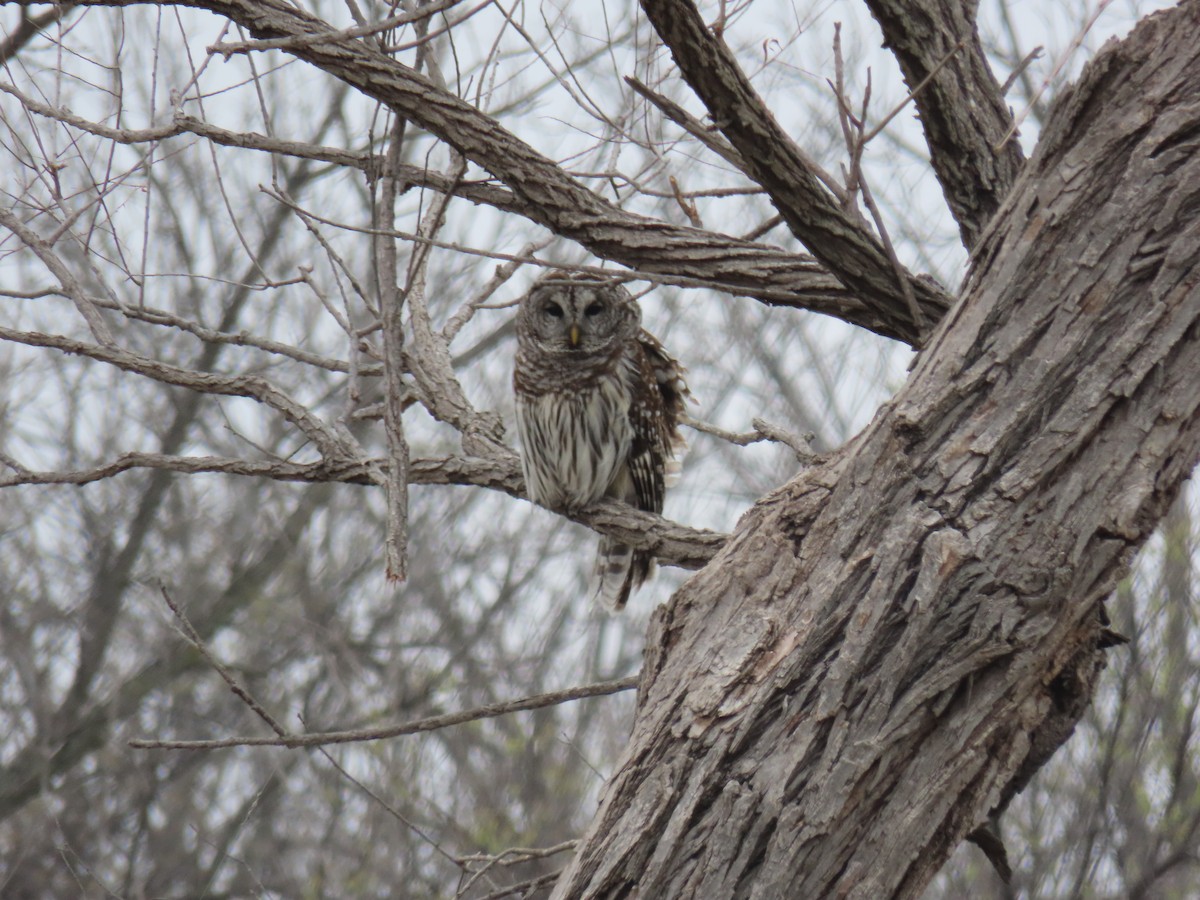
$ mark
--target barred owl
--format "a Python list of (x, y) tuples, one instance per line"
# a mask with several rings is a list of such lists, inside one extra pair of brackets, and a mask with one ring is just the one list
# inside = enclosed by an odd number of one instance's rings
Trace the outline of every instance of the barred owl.
[[(683, 443), (678, 427), (688, 393), (682, 368), (640, 324), (640, 310), (628, 292), (617, 283), (589, 275), (552, 272), (540, 279), (521, 302), (516, 325), (518, 344), (513, 377), (524, 474), (530, 500), (553, 510), (575, 511), (605, 497), (620, 499), (640, 509), (661, 513), (667, 480), (679, 470), (674, 456)], [(617, 612), (625, 606), (632, 589), (640, 585), (652, 572), (653, 556), (603, 537), (596, 566), (595, 597), (604, 606)]]

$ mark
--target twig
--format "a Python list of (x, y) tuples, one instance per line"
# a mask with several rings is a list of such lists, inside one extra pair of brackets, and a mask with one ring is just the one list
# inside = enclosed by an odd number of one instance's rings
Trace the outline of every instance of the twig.
[[(865, 178), (860, 181), (861, 194), (874, 222), (886, 254), (895, 272), (903, 297), (915, 324), (917, 335), (927, 335), (927, 319), (917, 301), (905, 269), (898, 258), (883, 220), (882, 215), (875, 202)], [(918, 339), (913, 345), (919, 349), (924, 339)]]
[(994, 152), (999, 153), (1007, 142), (1017, 133), (1021, 125), (1049, 86), (1058, 76), (1100, 16), (1114, 0), (1101, 0), (1056, 62), (1052, 70), (1045, 78), (1033, 97), (1017, 117), (1001, 139), (993, 148)]
[(1022, 77), (1030, 65), (1042, 55), (1044, 48), (1039, 45), (1029, 52), (1014, 68), (999, 90), (1002, 97), (1006, 95), (1016, 81)]
[(363, 37), (398, 28), (404, 25), (423, 20), (458, 5), (463, 0), (442, 0), (423, 6), (415, 11), (401, 14), (376, 22), (339, 30), (328, 30), (285, 38), (212, 44), (207, 49), (210, 54), (219, 54), (227, 60), (233, 55), (252, 52), (283, 49), (294, 49), (319, 43), (336, 42), (346, 39)]
[(729, 431), (686, 415), (680, 420), (686, 425), (694, 429), (738, 446), (744, 446), (765, 441), (781, 443), (792, 449), (801, 462), (811, 462), (816, 460), (820, 457), (812, 448), (810, 442), (816, 437), (811, 434), (799, 436), (760, 418), (752, 419), (753, 431), (741, 433)]
[(800, 462), (810, 463), (816, 461), (820, 456), (812, 449), (810, 441), (816, 437), (811, 433), (803, 436), (787, 431), (760, 418), (753, 418), (752, 424), (756, 431), (766, 439), (784, 444), (793, 450)]
[[(917, 335), (926, 333), (926, 319), (917, 301), (909, 278), (895, 251), (881, 214), (875, 202), (862, 170), (862, 160), (868, 138), (864, 132), (871, 89), (871, 75), (868, 69), (860, 116), (854, 117), (845, 93), (844, 68), (840, 37), (840, 23), (836, 23), (833, 46), (836, 84), (831, 84), (837, 100), (840, 123), (851, 163), (847, 172), (843, 207), (847, 212), (859, 215), (854, 199), (860, 193), (871, 215), (885, 255), (895, 275), (902, 297), (915, 325)], [(927, 84), (933, 76), (964, 43), (960, 42), (911, 93), (910, 97)], [(902, 103), (872, 133), (872, 137), (903, 107)]]
[(758, 226), (741, 236), (741, 240), (755, 241), (764, 236), (775, 228), (784, 223), (783, 216), (776, 215), (769, 218)]
[[(384, 233), (401, 239), (478, 257), (506, 261), (516, 261), (533, 266), (550, 269), (565, 269), (575, 272), (594, 274), (610, 281), (643, 281), (651, 283), (722, 291), (737, 296), (747, 294), (747, 286), (711, 279), (637, 271), (616, 271), (597, 266), (573, 265), (531, 257), (486, 250), (452, 242), (441, 241), (410, 232), (391, 230)], [(297, 203), (265, 186), (259, 186), (263, 192), (317, 222), (351, 232), (370, 235), (379, 233), (378, 229), (332, 220), (300, 207)], [(776, 302), (787, 305), (795, 305), (795, 292), (782, 289), (775, 290), (761, 285), (754, 288), (752, 296), (771, 302)], [(840, 196), (843, 191), (839, 185), (837, 191)]]
[(84, 291), (78, 280), (53, 249), (53, 245), (23, 223), (7, 209), (0, 209), (0, 225), (13, 232), (42, 262), (60, 284), (64, 295), (72, 301), (94, 337), (102, 346), (113, 347), (115, 342), (111, 332), (101, 315)]
[(58, 21), (75, 8), (77, 4), (73, 2), (63, 2), (31, 18), (26, 10), (22, 9), (20, 23), (0, 44), (0, 67), (6, 66), (23, 46), (39, 34), (48, 26)]
[[(879, 123), (866, 133), (862, 140), (864, 144), (868, 143), (886, 128), (890, 121), (921, 93), (934, 78), (966, 44), (966, 40), (960, 40), (930, 71), (907, 95), (904, 99), (885, 116)], [(1027, 65), (1034, 55), (1032, 53), (1030, 58), (1022, 65)]]
[(189, 370), (115, 346), (101, 346), (54, 334), (20, 331), (0, 326), (0, 339), (86, 357), (167, 384), (215, 395), (248, 397), (274, 409), (312, 441), (327, 460), (338, 463), (357, 459), (358, 451), (339, 436), (324, 422), (304, 406), (263, 377), (257, 375), (235, 376)]
[(334, 759), (330, 753), (323, 748), (317, 748), (317, 752), (344, 778), (368, 796), (390, 815), (431, 846), (444, 858), (465, 872), (467, 867), (441, 846), (438, 841), (427, 833), (365, 783), (356, 778)]
[(431, 31), (427, 30), (420, 31), (417, 39), (401, 44), (381, 44), (381, 51), (390, 55), (398, 54), (419, 47), (423, 48), (430, 42), (442, 35), (450, 32), (480, 12), (493, 4), (496, 0), (484, 0), (453, 20), (447, 19), (442, 26)]
[(674, 175), (670, 175), (668, 179), (673, 191), (674, 198), (681, 209), (688, 218), (693, 227), (702, 229), (704, 226), (696, 205), (694, 201), (690, 200), (685, 196)]
[(502, 851), (498, 854), (475, 854), (457, 858), (456, 862), (463, 868), (467, 868), (471, 862), (485, 862), (483, 866), (472, 874), (468, 880), (460, 886), (456, 894), (460, 896), (466, 895), (480, 878), (488, 877), (488, 872), (495, 866), (511, 866), (537, 859), (542, 859), (575, 848), (579, 840), (572, 839), (548, 848), (512, 848)]
[[(487, 301), (497, 289), (509, 281), (524, 263), (522, 260), (514, 260), (496, 268), (491, 279), (478, 289), (472, 297), (459, 308), (447, 322), (441, 333), (443, 338), (447, 344), (451, 343), (460, 331), (474, 316), (480, 308), (500, 308), (486, 305)], [(519, 252), (520, 257), (530, 257), (553, 242), (553, 236), (527, 243)]]
[[(345, 278), (366, 309), (378, 320), (380, 310), (373, 304), (370, 296), (351, 268), (336, 251), (317, 227), (314, 219), (293, 202), (288, 201), (284, 204), (298, 217), (324, 250), (327, 256), (343, 297), (343, 304), (349, 305), (341, 284), (341, 278)], [(323, 303), (330, 315), (350, 335), (349, 314), (343, 315), (335, 310), (324, 300), (322, 292), (316, 289), (310, 278), (305, 278), (306, 282)], [(278, 190), (276, 197), (284, 197), (288, 196), (284, 191)]]
[(839, 195), (844, 210), (853, 212), (857, 193), (860, 153), (855, 137), (853, 126), (858, 125), (861, 133), (861, 120), (855, 120), (850, 110), (849, 102), (845, 92), (844, 71), (844, 62), (841, 50), (841, 22), (834, 22), (833, 52), (835, 69), (835, 82), (825, 81), (833, 91), (837, 102), (838, 119), (851, 164), (845, 172), (845, 184)]
[[(665, 199), (674, 199), (677, 192), (656, 189), (644, 184), (635, 177), (612, 169), (598, 171), (571, 169), (570, 173), (573, 177), (581, 179), (597, 179), (612, 183), (627, 185), (635, 189), (640, 195)], [(764, 189), (757, 185), (750, 184), (740, 187), (720, 187), (678, 192), (689, 200), (697, 198), (719, 198), (753, 196), (766, 194)]]
[(473, 854), (457, 857), (458, 862), (483, 862), (507, 866), (519, 864), (535, 859), (540, 859), (573, 849), (578, 845), (578, 839), (571, 839), (547, 848), (509, 848), (497, 854)]
[[(402, 419), (404, 409), (403, 398), (407, 393), (402, 376), (406, 369), (403, 312), (406, 293), (399, 290), (396, 239), (377, 236), (373, 242), (375, 247), (378, 302), (382, 329), (385, 381), (384, 420), (388, 463), (385, 477), (386, 495), (385, 571), (388, 581), (404, 581), (407, 574), (408, 522), (408, 482), (409, 450)], [(398, 190), (395, 171), (401, 157), (406, 124), (402, 117), (395, 117), (375, 209), (375, 225), (382, 230), (392, 227), (395, 221), (395, 206)]]
[[(431, 239), (415, 246), (410, 258), (406, 287), (409, 321), (412, 332), (412, 349), (408, 357), (408, 368), (421, 395), (428, 399), (427, 409), (436, 419), (451, 425), (460, 433), (464, 451), (470, 455), (491, 456), (502, 444), (503, 425), (497, 415), (477, 411), (469, 401), (454, 371), (448, 344), (440, 333), (434, 329), (425, 298), (426, 266), (432, 250)], [(418, 226), (419, 236), (429, 239), (440, 229), (451, 194), (438, 195)], [(467, 167), (467, 160), (455, 151), (450, 168), (454, 178), (461, 178)]]
[(733, 166), (740, 172), (745, 170), (744, 161), (736, 149), (723, 137), (713, 131), (673, 101), (656, 92), (635, 77), (627, 76), (623, 79), (633, 90), (657, 108), (665, 115), (717, 155)]
[[(173, 328), (187, 333), (206, 343), (247, 347), (292, 359), (298, 362), (334, 372), (345, 373), (350, 371), (350, 365), (342, 360), (323, 356), (280, 342), (251, 335), (244, 331), (235, 333), (216, 330), (157, 308), (141, 305), (136, 306), (115, 302), (106, 298), (88, 295), (89, 302), (98, 308), (117, 312), (129, 319), (157, 326)], [(65, 297), (65, 292), (56, 287), (41, 290), (20, 292), (0, 289), (0, 296), (31, 300), (49, 297)], [(302, 274), (299, 278), (273, 283), (268, 286), (275, 288), (298, 283), (305, 283), (309, 280)], [(359, 375), (381, 375), (383, 370), (378, 366), (360, 370)]]
[(184, 613), (175, 603), (165, 585), (159, 585), (160, 591), (165, 602), (178, 621), (181, 633), (217, 672), (233, 692), (281, 738), (288, 738), (288, 733), (230, 673), (226, 667), (212, 655)]
[(590, 697), (603, 696), (632, 689), (637, 686), (640, 674), (618, 680), (592, 684), (533, 696), (514, 701), (492, 704), (471, 710), (436, 716), (396, 725), (376, 728), (271, 737), (239, 737), (213, 740), (169, 741), (142, 739), (131, 740), (128, 745), (136, 749), (214, 750), (240, 746), (306, 747), (392, 738), (400, 736), (431, 731), (479, 720), (556, 705)]
[[(176, 114), (172, 123), (143, 129), (114, 128), (91, 121), (60, 107), (48, 105), (26, 95), (10, 84), (0, 82), (0, 91), (14, 97), (30, 112), (120, 144), (132, 145), (161, 142), (173, 137), (189, 134), (226, 146), (325, 162), (333, 165), (358, 169), (375, 178), (382, 166), (382, 157), (368, 153), (358, 153), (339, 148), (265, 136), (254, 132), (237, 132), (221, 128), (180, 112)], [(521, 213), (523, 207), (511, 192), (486, 181), (462, 181), (455, 187), (456, 194), (474, 203), (485, 204), (504, 211)], [(409, 184), (441, 191), (449, 190), (449, 185), (440, 175), (423, 168), (406, 164), (399, 167), (398, 175)]]
[(523, 882), (518, 883), (506, 888), (485, 895), (479, 900), (501, 900), (519, 892), (526, 892), (521, 895), (528, 898), (533, 890), (551, 884), (556, 881), (561, 874), (562, 870), (541, 875)]

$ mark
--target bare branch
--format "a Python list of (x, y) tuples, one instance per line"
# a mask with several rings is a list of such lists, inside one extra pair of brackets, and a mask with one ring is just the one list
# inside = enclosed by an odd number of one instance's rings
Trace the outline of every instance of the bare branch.
[(62, 2), (56, 4), (49, 9), (31, 17), (23, 10), (19, 25), (8, 34), (0, 44), (0, 67), (6, 66), (26, 44), (49, 26), (58, 21), (75, 8), (75, 4), (71, 2)]
[[(496, 854), (475, 854), (457, 858), (456, 861), (466, 869), (472, 862), (482, 862), (486, 864), (472, 873), (470, 878), (457, 891), (456, 896), (466, 896), (472, 887), (482, 878), (486, 877), (493, 867), (517, 865), (537, 859), (541, 859), (574, 849), (578, 842), (573, 839), (545, 848), (511, 848)], [(525, 882), (506, 889), (510, 893), (530, 887), (532, 882)], [(557, 872), (552, 874), (557, 877)]]
[[(224, 146), (327, 162), (333, 165), (358, 169), (375, 178), (384, 164), (380, 156), (300, 141), (282, 139), (253, 132), (234, 132), (179, 112), (171, 124), (142, 129), (116, 128), (91, 121), (64, 108), (43, 103), (25, 94), (12, 85), (0, 81), (0, 91), (12, 96), (31, 112), (117, 143), (129, 145), (160, 142), (186, 134), (194, 135)], [(501, 210), (521, 214), (524, 207), (512, 193), (486, 182), (465, 180), (453, 185), (436, 171), (398, 162), (396, 170), (402, 183), (454, 194), (475, 203), (489, 205)]]
[(218, 43), (208, 47), (209, 52), (219, 54), (227, 59), (234, 54), (275, 50), (290, 50), (316, 43), (337, 41), (370, 36), (418, 22), (422, 22), (459, 4), (463, 0), (438, 0), (423, 5), (417, 10), (396, 15), (378, 21), (349, 28), (284, 38), (244, 42)]
[(907, 284), (927, 321), (936, 323), (950, 304), (948, 296), (906, 272), (900, 279), (883, 246), (858, 217), (848, 214), (818, 179), (816, 166), (776, 122), (724, 43), (707, 28), (691, 0), (642, 0), (643, 9), (672, 54), (684, 78), (708, 108), (713, 120), (744, 160), (746, 174), (765, 189), (794, 235), (847, 287), (874, 308), (889, 310), (888, 315), (903, 318), (915, 334), (925, 334), (921, 321), (913, 317), (903, 286)]
[(540, 875), (533, 878), (490, 893), (483, 896), (479, 900), (501, 900), (519, 893), (522, 898), (532, 896), (532, 892), (539, 888), (554, 884), (561, 874), (561, 870)]
[(934, 168), (967, 250), (974, 248), (985, 225), (998, 209), (1023, 165), (1023, 154), (1014, 141), (1000, 147), (1000, 140), (1012, 124), (1011, 114), (986, 59), (975, 24), (976, 4), (947, 0), (866, 0), (903, 72), (916, 104)]
[[(385, 380), (384, 425), (387, 444), (387, 464), (385, 474), (387, 508), (385, 541), (386, 571), (389, 580), (402, 581), (407, 577), (408, 526), (408, 482), (409, 450), (402, 419), (407, 392), (402, 376), (407, 369), (403, 320), (403, 308), (408, 291), (400, 292), (396, 239), (380, 235), (374, 236), (376, 290), (383, 339)], [(395, 224), (397, 189), (396, 169), (401, 156), (405, 134), (405, 121), (397, 116), (392, 126), (382, 177), (379, 181), (374, 213), (375, 225), (380, 231), (391, 229)]]
[(638, 79), (627, 75), (624, 80), (633, 90), (652, 104), (665, 115), (721, 158), (728, 162), (740, 171), (745, 171), (745, 163), (741, 155), (731, 144), (712, 129), (692, 116), (678, 104), (650, 88)]
[(573, 849), (579, 842), (575, 839), (571, 839), (550, 847), (540, 848), (510, 848), (495, 854), (474, 854), (458, 857), (460, 862), (483, 862), (504, 866), (516, 865), (534, 859), (540, 859)]
[(924, 90), (932, 80), (952, 58), (959, 51), (965, 46), (965, 41), (960, 41), (938, 62), (934, 68), (923, 80), (910, 90), (904, 99), (885, 115), (883, 119), (864, 135), (863, 140), (864, 144), (868, 143), (881, 133), (894, 118), (898, 114)]
[[(413, 232), (387, 231), (389, 236), (448, 250), (486, 258), (556, 269), (567, 268), (573, 271), (591, 273), (610, 279), (614, 277), (614, 271), (596, 266), (578, 265), (567, 265), (530, 256), (492, 251), (452, 242), (438, 241)], [(746, 290), (739, 284), (677, 275), (659, 275), (640, 271), (625, 276), (626, 281), (640, 281), (684, 287), (707, 288), (735, 294), (747, 294)], [(792, 291), (787, 288), (776, 289), (770, 286), (771, 270), (760, 268), (763, 259), (747, 257), (745, 261), (746, 271), (761, 271), (765, 281), (754, 290), (752, 295), (771, 305), (792, 306)], [(377, 234), (378, 230), (335, 221), (321, 216), (311, 210), (303, 209), (283, 194), (264, 188), (270, 196), (291, 207), (305, 220), (319, 222), (341, 229), (367, 234)], [(830, 277), (826, 277), (831, 302), (853, 303), (849, 295)], [(864, 306), (859, 309), (864, 316), (871, 316), (870, 311)], [(769, 252), (773, 249), (759, 244), (754, 245)], [(699, 250), (700, 255), (707, 254), (708, 250)], [(816, 310), (816, 305), (809, 305), (811, 309)]]
[[(316, 483), (334, 482), (367, 485), (381, 485), (384, 459), (337, 459), (305, 464), (280, 461), (256, 461), (217, 457), (182, 457), (130, 452), (111, 462), (88, 469), (57, 472), (32, 472), (13, 459), (0, 458), (15, 474), (0, 478), (0, 488), (37, 484), (83, 485), (141, 468), (168, 470), (184, 474), (215, 473), (295, 482)], [(572, 519), (601, 533), (613, 535), (632, 546), (652, 550), (661, 564), (690, 569), (700, 568), (717, 553), (729, 537), (724, 533), (692, 528), (612, 500), (606, 500), (572, 515)], [(410, 485), (470, 485), (499, 491), (524, 500), (524, 484), (516, 454), (508, 450), (506, 455), (491, 457), (454, 457), (411, 459), (408, 471)], [(794, 447), (799, 452), (804, 445), (798, 442)]]
[(276, 410), (311, 440), (326, 458), (340, 462), (357, 459), (357, 451), (352, 448), (326, 424), (289, 396), (261, 376), (230, 376), (190, 370), (137, 354), (119, 347), (90, 344), (60, 335), (14, 330), (0, 325), (0, 339), (34, 346), (54, 349), (70, 354), (84, 356), (160, 382), (208, 394), (248, 397)]
[(442, 330), (442, 337), (449, 345), (480, 308), (494, 308), (485, 306), (489, 298), (516, 273), (521, 266), (536, 253), (547, 247), (553, 238), (546, 238), (528, 242), (514, 258), (503, 265), (497, 267), (491, 278), (477, 290), (473, 296), (462, 304), (460, 308), (451, 316)]
[[(249, 347), (333, 372), (348, 373), (351, 367), (346, 361), (317, 354), (277, 341), (252, 335), (244, 331), (236, 333), (216, 330), (164, 310), (142, 305), (120, 304), (106, 298), (89, 295), (87, 300), (97, 308), (116, 312), (128, 319), (158, 326), (176, 329), (192, 335), (205, 343)], [(21, 299), (38, 299), (50, 296), (65, 296), (61, 289), (50, 288), (36, 291), (19, 292), (0, 290), (0, 295)], [(359, 375), (382, 375), (382, 367), (376, 366), (359, 370)], [(269, 287), (278, 287), (306, 280), (302, 277), (292, 281), (276, 283)]]
[(165, 602), (177, 620), (180, 632), (215, 670), (226, 683), (232, 692), (240, 699), (281, 738), (286, 738), (289, 734), (275, 719), (233, 676), (225, 665), (214, 657), (185, 614), (174, 601), (165, 585), (159, 584), (159, 590)]
[[(1100, 0), (1091, 11), (1088, 17), (1056, 61), (1049, 74), (1045, 77), (1035, 93), (1018, 116), (1014, 120), (1009, 128), (993, 148), (998, 154), (1019, 130), (1020, 126), (1032, 110), (1036, 108), (1041, 97), (1050, 84), (1059, 76), (1071, 57), (1078, 49), (1086, 36), (1105, 9), (1111, 4), (1112, 0)], [(1020, 73), (1037, 54), (1037, 49), (1023, 60), (1021, 66), (1010, 78), (1018, 77)]]
[(0, 208), (0, 224), (18, 236), (22, 241), (39, 259), (60, 283), (63, 295), (69, 298), (87, 324), (94, 338), (102, 345), (109, 347), (113, 345), (114, 341), (111, 331), (75, 276), (57, 255), (51, 242), (42, 238), (32, 229), (26, 226), (9, 210)]
[[(803, 307), (834, 316), (893, 338), (917, 344), (921, 337), (887, 271), (887, 291), (868, 290), (870, 280), (849, 290), (811, 258), (750, 242), (642, 217), (619, 209), (573, 180), (560, 168), (468, 103), (438, 88), (425, 77), (358, 40), (343, 38), (297, 47), (291, 52), (383, 103), (451, 145), (470, 160), (504, 181), (517, 197), (523, 215), (590, 250), (594, 254), (646, 273), (681, 276), (775, 304)], [(234, 20), (257, 36), (267, 38), (306, 36), (334, 31), (325, 22), (282, 0), (190, 0), (186, 3)], [(931, 321), (937, 321), (948, 307), (948, 300), (928, 284), (913, 288)], [(88, 0), (86, 5), (127, 6), (141, 0)], [(858, 245), (858, 238), (846, 237), (849, 245)]]
[[(0, 488), (28, 485), (84, 485), (104, 480), (135, 469), (156, 469), (188, 474), (212, 473), (295, 482), (314, 483), (337, 482), (371, 485), (379, 482), (378, 459), (332, 466), (325, 462), (302, 464), (279, 460), (257, 461), (210, 456), (182, 457), (151, 453), (126, 453), (112, 461), (87, 469), (42, 472), (29, 470), (14, 460), (4, 457), (1, 461), (18, 474), (0, 478)], [(452, 483), (477, 483), (470, 474), (476, 470), (465, 459), (452, 460), (423, 460), (415, 473), (411, 473), (415, 483), (447, 484)], [(480, 482), (496, 482), (494, 467), (478, 474)]]
[(501, 716), (629, 690), (637, 687), (640, 674), (617, 680), (581, 686), (459, 712), (426, 718), (401, 724), (376, 728), (270, 737), (245, 737), (211, 740), (183, 741), (165, 741), (145, 739), (130, 740), (129, 746), (138, 749), (212, 750), (240, 746), (312, 747), (332, 744), (387, 739), (405, 735), (427, 732), (479, 720)]
[[(1009, 76), (1001, 87), (1001, 93), (1007, 97), (1008, 93), (1014, 84), (1025, 77), (1029, 66), (1043, 55), (1044, 47), (1037, 46), (1022, 58), (1013, 68)], [(1030, 105), (1036, 107), (1036, 102)]]
[(760, 418), (753, 418), (752, 423), (754, 430), (742, 433), (732, 432), (694, 418), (689, 416), (684, 416), (681, 421), (689, 427), (737, 446), (744, 446), (765, 441), (781, 443), (793, 450), (800, 462), (811, 463), (819, 459), (819, 455), (810, 446), (815, 435), (810, 434), (803, 436), (793, 433)]

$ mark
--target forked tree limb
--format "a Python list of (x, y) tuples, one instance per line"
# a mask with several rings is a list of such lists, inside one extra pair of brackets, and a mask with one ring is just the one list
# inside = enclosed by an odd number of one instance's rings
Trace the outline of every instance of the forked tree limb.
[[(1200, 450), (1200, 106), (1199, 2), (1146, 20), (1125, 43), (1105, 52), (1053, 113), (1040, 148), (982, 238), (962, 301), (936, 331), (904, 390), (849, 447), (759, 502), (714, 559), (657, 614), (649, 640), (637, 721), (624, 762), (576, 859), (558, 886), (558, 896), (917, 896), (954, 847), (1026, 777), (1041, 735), (1050, 734), (1063, 676), (1095, 669), (1102, 639), (1097, 607), (1192, 469)], [(539, 188), (527, 179), (562, 170), (528, 156), (506, 171), (514, 196), (561, 232), (585, 235), (594, 247), (626, 247), (636, 234), (656, 239), (633, 247), (654, 265), (689, 265), (686, 235), (701, 235), (710, 251), (718, 237), (662, 225), (595, 206), (567, 176)], [(311, 44), (314, 63), (390, 104), (421, 104), (402, 67), (357, 43)], [(431, 121), (482, 155), (490, 138), (507, 153), (512, 135), (471, 131), (482, 124), (442, 95), (430, 95)], [(306, 14), (272, 1), (193, 4), (257, 20), (265, 37), (281, 22), (306, 34)], [(212, 392), (257, 396), (327, 442), (332, 438), (263, 382), (221, 378)], [(741, 256), (702, 256), (702, 262), (753, 279), (762, 247)], [(90, 715), (59, 755), (64, 760), (95, 744), (102, 725)], [(41, 760), (23, 760), (8, 801), (36, 790)], [(901, 330), (903, 308), (869, 307), (859, 317)], [(156, 378), (181, 384), (179, 370), (154, 363)], [(104, 360), (137, 371), (143, 361), (118, 354)], [(779, 251), (782, 268), (801, 259)]]
[[(873, 305), (906, 310), (910, 328), (921, 334), (924, 322), (938, 322), (951, 299), (928, 281), (903, 271), (899, 277), (882, 244), (861, 219), (846, 211), (819, 179), (813, 163), (776, 121), (741, 69), (729, 48), (704, 22), (692, 0), (641, 0), (641, 5), (662, 41), (667, 45), (685, 80), (705, 105), (714, 123), (741, 157), (746, 175), (763, 187), (792, 232), (837, 279)], [(919, 307), (921, 322), (913, 321), (906, 289)]]
[(61, 2), (42, 12), (32, 16), (24, 12), (16, 27), (11, 29), (0, 43), (0, 66), (5, 66), (14, 58), (21, 49), (44, 30), (60, 20), (74, 8), (75, 4), (70, 2)]
[(884, 32), (884, 44), (895, 56), (910, 88), (935, 74), (914, 97), (934, 170), (968, 251), (975, 247), (984, 228), (1014, 184), (1025, 159), (1017, 140), (1002, 140), (1012, 125), (1012, 116), (983, 51), (976, 25), (977, 4), (954, 0), (864, 0)]

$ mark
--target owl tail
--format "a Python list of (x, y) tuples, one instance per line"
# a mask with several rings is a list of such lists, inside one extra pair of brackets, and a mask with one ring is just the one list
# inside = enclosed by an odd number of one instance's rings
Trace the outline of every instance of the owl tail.
[(600, 542), (593, 581), (594, 585), (592, 592), (593, 599), (609, 612), (616, 613), (623, 610), (633, 589), (637, 588), (649, 578), (654, 568), (654, 557), (646, 551), (636, 551), (631, 547), (604, 537)]

